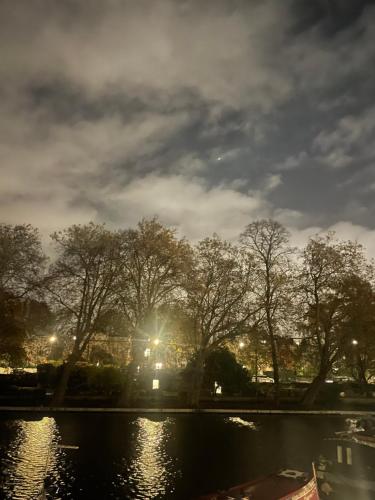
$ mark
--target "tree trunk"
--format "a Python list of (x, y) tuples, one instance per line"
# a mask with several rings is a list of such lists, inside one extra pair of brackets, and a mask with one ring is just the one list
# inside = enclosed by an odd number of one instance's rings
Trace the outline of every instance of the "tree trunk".
[(126, 377), (118, 402), (118, 406), (123, 407), (128, 407), (132, 404), (134, 396), (135, 380), (137, 376), (137, 366), (142, 366), (144, 344), (136, 338), (134, 338), (132, 343), (131, 350), (131, 360), (127, 368)]
[(57, 386), (54, 392), (50, 405), (58, 407), (62, 405), (64, 401), (67, 389), (70, 376), (73, 369), (75, 365), (76, 361), (74, 358), (70, 358), (67, 362), (65, 362), (62, 368), (62, 372), (57, 384)]
[(190, 405), (194, 408), (199, 408), (201, 391), (204, 373), (204, 355), (202, 351), (198, 352), (196, 360), (194, 364), (194, 369), (192, 377), (191, 391), (190, 396)]
[(126, 379), (121, 393), (118, 402), (118, 406), (123, 407), (129, 407), (132, 402), (134, 394), (134, 385), (135, 379), (137, 372), (136, 366), (136, 362), (131, 362), (127, 368), (126, 375)]
[(310, 385), (306, 391), (304, 395), (302, 400), (302, 404), (305, 408), (309, 408), (313, 406), (319, 393), (324, 385), (327, 376), (330, 368), (327, 363), (323, 363), (320, 368), (319, 372)]
[(363, 391), (366, 395), (366, 397), (369, 397), (370, 393), (368, 381), (366, 375), (366, 366), (364, 361), (361, 357), (360, 354), (357, 354), (356, 367), (356, 377)]
[(280, 391), (279, 368), (278, 363), (277, 348), (275, 339), (272, 334), (271, 339), (271, 350), (273, 370), (274, 386), (274, 402), (276, 407), (278, 407), (280, 402)]

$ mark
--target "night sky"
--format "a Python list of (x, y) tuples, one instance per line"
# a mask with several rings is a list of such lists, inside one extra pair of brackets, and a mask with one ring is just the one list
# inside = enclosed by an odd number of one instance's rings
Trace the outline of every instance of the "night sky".
[(163, 222), (178, 227), (180, 232), (193, 240), (215, 233), (234, 240), (248, 222), (261, 217), (274, 217), (289, 228), (297, 245), (319, 230), (335, 229), (342, 238), (358, 238), (375, 255), (375, 1), (353, 0), (92, 0), (0, 0), (0, 220), (11, 223), (30, 223), (39, 227), (43, 235), (73, 223), (106, 222), (111, 228), (133, 226), (141, 217), (158, 215)]

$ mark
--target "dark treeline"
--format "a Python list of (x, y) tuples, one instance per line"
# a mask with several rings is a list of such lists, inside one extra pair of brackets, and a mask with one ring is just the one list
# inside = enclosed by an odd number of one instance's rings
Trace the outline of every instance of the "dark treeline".
[[(150, 322), (155, 315), (162, 319), (171, 340), (191, 347), (190, 372), (190, 403), (198, 407), (207, 358), (221, 347), (240, 343), (246, 346), (257, 346), (257, 356), (268, 356), (273, 370), (275, 404), (279, 401), (281, 368), (287, 365), (296, 371), (308, 362), (314, 377), (301, 402), (306, 406), (312, 405), (325, 381), (337, 364), (345, 363), (357, 380), (366, 385), (375, 372), (375, 312), (373, 264), (366, 259), (363, 248), (355, 242), (338, 240), (333, 233), (312, 237), (303, 249), (291, 248), (288, 230), (274, 220), (262, 220), (249, 223), (236, 243), (228, 242), (215, 235), (193, 245), (154, 218), (141, 220), (136, 228), (113, 231), (99, 224), (74, 225), (51, 235), (55, 259), (47, 259), (43, 252), (38, 231), (29, 225), (0, 224), (0, 356), (3, 361), (21, 357), (24, 339), (41, 325), (54, 323), (54, 328), (71, 341), (52, 403), (57, 405), (63, 402), (70, 375), (97, 333), (120, 329), (131, 341), (130, 361), (119, 404), (128, 405), (132, 403), (133, 387), (144, 353), (144, 340), (150, 336)], [(28, 311), (21, 310), (27, 297)]]

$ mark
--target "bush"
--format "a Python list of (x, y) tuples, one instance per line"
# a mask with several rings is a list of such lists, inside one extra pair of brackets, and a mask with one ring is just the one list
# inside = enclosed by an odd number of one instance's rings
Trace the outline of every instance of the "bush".
[(320, 392), (318, 396), (318, 401), (321, 403), (330, 403), (338, 401), (340, 397), (340, 393), (341, 393), (343, 389), (341, 384), (333, 383), (325, 383)]
[(91, 366), (86, 368), (87, 381), (87, 385), (89, 390), (95, 392), (103, 393), (107, 395), (111, 394), (115, 392), (120, 392), (121, 387), (124, 382), (124, 374), (119, 368), (111, 367), (112, 366), (102, 367)]
[(41, 364), (37, 366), (37, 371), (38, 381), (41, 386), (45, 388), (50, 388), (55, 386), (56, 384), (59, 373), (59, 368), (57, 365), (50, 363), (44, 363), (46, 364)]
[[(110, 366), (99, 367), (85, 364), (86, 363), (79, 363), (74, 367), (69, 380), (68, 391), (74, 393), (90, 392), (95, 394), (100, 393), (108, 395), (114, 392), (119, 392), (125, 377), (121, 369)], [(44, 364), (38, 366), (38, 379), (42, 387), (49, 388), (55, 387), (61, 374), (63, 365)]]
[[(204, 376), (202, 390), (207, 392), (213, 394), (215, 382), (222, 387), (222, 393), (228, 395), (252, 394), (254, 390), (251, 383), (248, 371), (239, 364), (236, 359), (234, 354), (227, 349), (223, 348), (219, 348), (209, 352), (205, 360)], [(195, 359), (193, 358), (186, 367), (183, 374), (183, 380), (187, 385), (194, 370)]]

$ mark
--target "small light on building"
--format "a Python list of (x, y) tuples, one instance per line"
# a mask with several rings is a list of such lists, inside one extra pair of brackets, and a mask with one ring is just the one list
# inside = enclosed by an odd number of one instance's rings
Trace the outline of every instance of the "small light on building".
[(214, 390), (215, 394), (222, 394), (222, 388), (215, 380), (214, 386)]
[(100, 362), (98, 361), (97, 360), (96, 366), (99, 367), (100, 366)]
[(146, 348), (144, 352), (144, 357), (146, 358), (150, 357), (151, 352), (150, 348)]
[(358, 345), (358, 340), (354, 339), (352, 341), (352, 345)]
[(140, 370), (140, 366), (138, 364), (137, 369), (138, 374)]
[(55, 335), (51, 335), (53, 336), (50, 336), (49, 341), (52, 343), (56, 342), (57, 338)]
[(157, 362), (156, 364), (155, 362), (155, 369), (158, 370), (162, 369), (163, 365), (161, 362)]
[(152, 389), (154, 390), (158, 390), (159, 388), (159, 380), (157, 379), (153, 379), (152, 384)]
[(239, 348), (242, 349), (245, 345), (243, 341), (242, 340), (239, 344)]
[(73, 338), (74, 342), (77, 338), (77, 336), (74, 335)]

